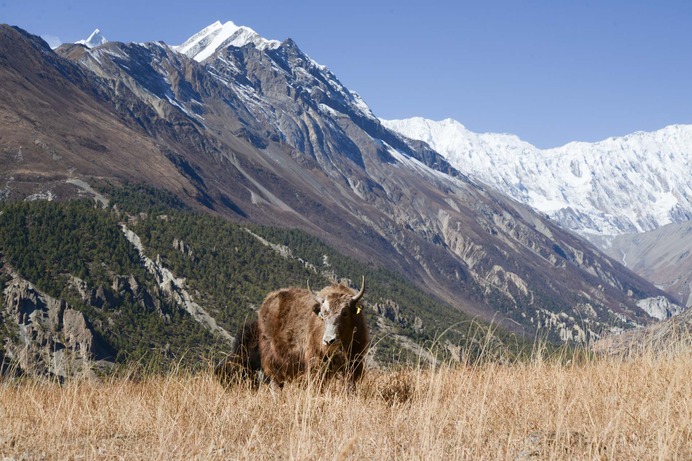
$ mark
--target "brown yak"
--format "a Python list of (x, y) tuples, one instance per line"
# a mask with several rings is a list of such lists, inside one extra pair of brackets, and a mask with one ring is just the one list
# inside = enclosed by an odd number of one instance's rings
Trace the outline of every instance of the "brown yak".
[(214, 371), (216, 376), (225, 387), (240, 383), (249, 380), (253, 388), (257, 388), (264, 378), (260, 375), (261, 367), (259, 352), (259, 333), (257, 320), (244, 323), (237, 336), (232, 353), (216, 367)]
[(369, 345), (369, 337), (364, 316), (358, 303), (365, 292), (365, 281), (363, 276), (360, 292), (356, 292), (343, 284), (333, 284), (316, 293), (309, 289), (288, 288), (275, 291), (269, 294), (260, 308), (258, 318), (259, 346), (262, 368), (273, 387), (281, 387), (285, 382), (303, 374), (313, 377), (329, 378), (338, 373), (344, 374), (352, 391), (355, 387), (355, 383), (363, 373), (365, 356)]

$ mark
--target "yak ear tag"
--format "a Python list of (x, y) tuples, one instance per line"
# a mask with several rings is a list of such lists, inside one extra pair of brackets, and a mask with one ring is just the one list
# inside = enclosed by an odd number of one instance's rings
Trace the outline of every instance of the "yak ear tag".
[(357, 305), (357, 307), (356, 314), (360, 314), (362, 309), (362, 306), (361, 305)]

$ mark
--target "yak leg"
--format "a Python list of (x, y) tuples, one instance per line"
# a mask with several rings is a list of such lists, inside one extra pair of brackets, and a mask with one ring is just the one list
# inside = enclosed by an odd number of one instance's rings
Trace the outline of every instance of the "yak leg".
[(356, 386), (356, 382), (360, 380), (364, 371), (364, 358), (359, 354), (352, 358), (351, 357), (351, 361), (347, 369), (344, 377), (348, 384), (348, 389), (349, 393), (355, 392)]
[(278, 382), (276, 379), (272, 378), (270, 380), (270, 391), (273, 396), (277, 396), (282, 390), (283, 386), (283, 383)]

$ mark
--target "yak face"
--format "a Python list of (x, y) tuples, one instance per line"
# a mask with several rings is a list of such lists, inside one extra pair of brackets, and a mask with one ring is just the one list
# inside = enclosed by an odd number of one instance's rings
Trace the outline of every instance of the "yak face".
[(331, 351), (348, 347), (352, 340), (356, 326), (355, 318), (360, 312), (359, 302), (364, 293), (364, 277), (360, 291), (356, 294), (349, 288), (342, 285), (335, 285), (326, 288), (318, 294), (314, 294), (318, 302), (313, 310), (322, 321), (324, 326), (322, 341), (322, 345)]
[(336, 346), (340, 343), (348, 343), (350, 339), (349, 337), (352, 333), (355, 325), (353, 320), (358, 311), (357, 302), (353, 300), (352, 296), (344, 295), (331, 295), (322, 300), (319, 305), (315, 307), (315, 312), (323, 322), (324, 326), (324, 331), (322, 339), (323, 345), (329, 347), (333, 345)]

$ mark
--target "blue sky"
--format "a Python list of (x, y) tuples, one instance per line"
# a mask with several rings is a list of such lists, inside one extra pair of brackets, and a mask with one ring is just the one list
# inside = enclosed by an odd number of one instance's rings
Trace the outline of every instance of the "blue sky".
[(659, 0), (601, 1), (420, 1), (413, 3), (399, 1), (241, 1), (115, 0), (108, 2), (73, 0), (0, 0), (0, 22), (22, 27), (31, 33), (70, 42), (87, 37), (97, 26), (110, 41), (138, 42), (159, 40), (178, 45), (199, 30), (217, 20), (249, 26), (268, 39), (293, 38), (304, 52), (331, 69), (346, 86), (359, 93), (377, 116), (390, 119), (418, 116), (434, 119), (454, 118), (475, 132), (510, 132), (540, 147), (554, 147), (572, 141), (595, 141), (636, 131), (652, 131), (671, 124), (692, 124), (692, 1)]

